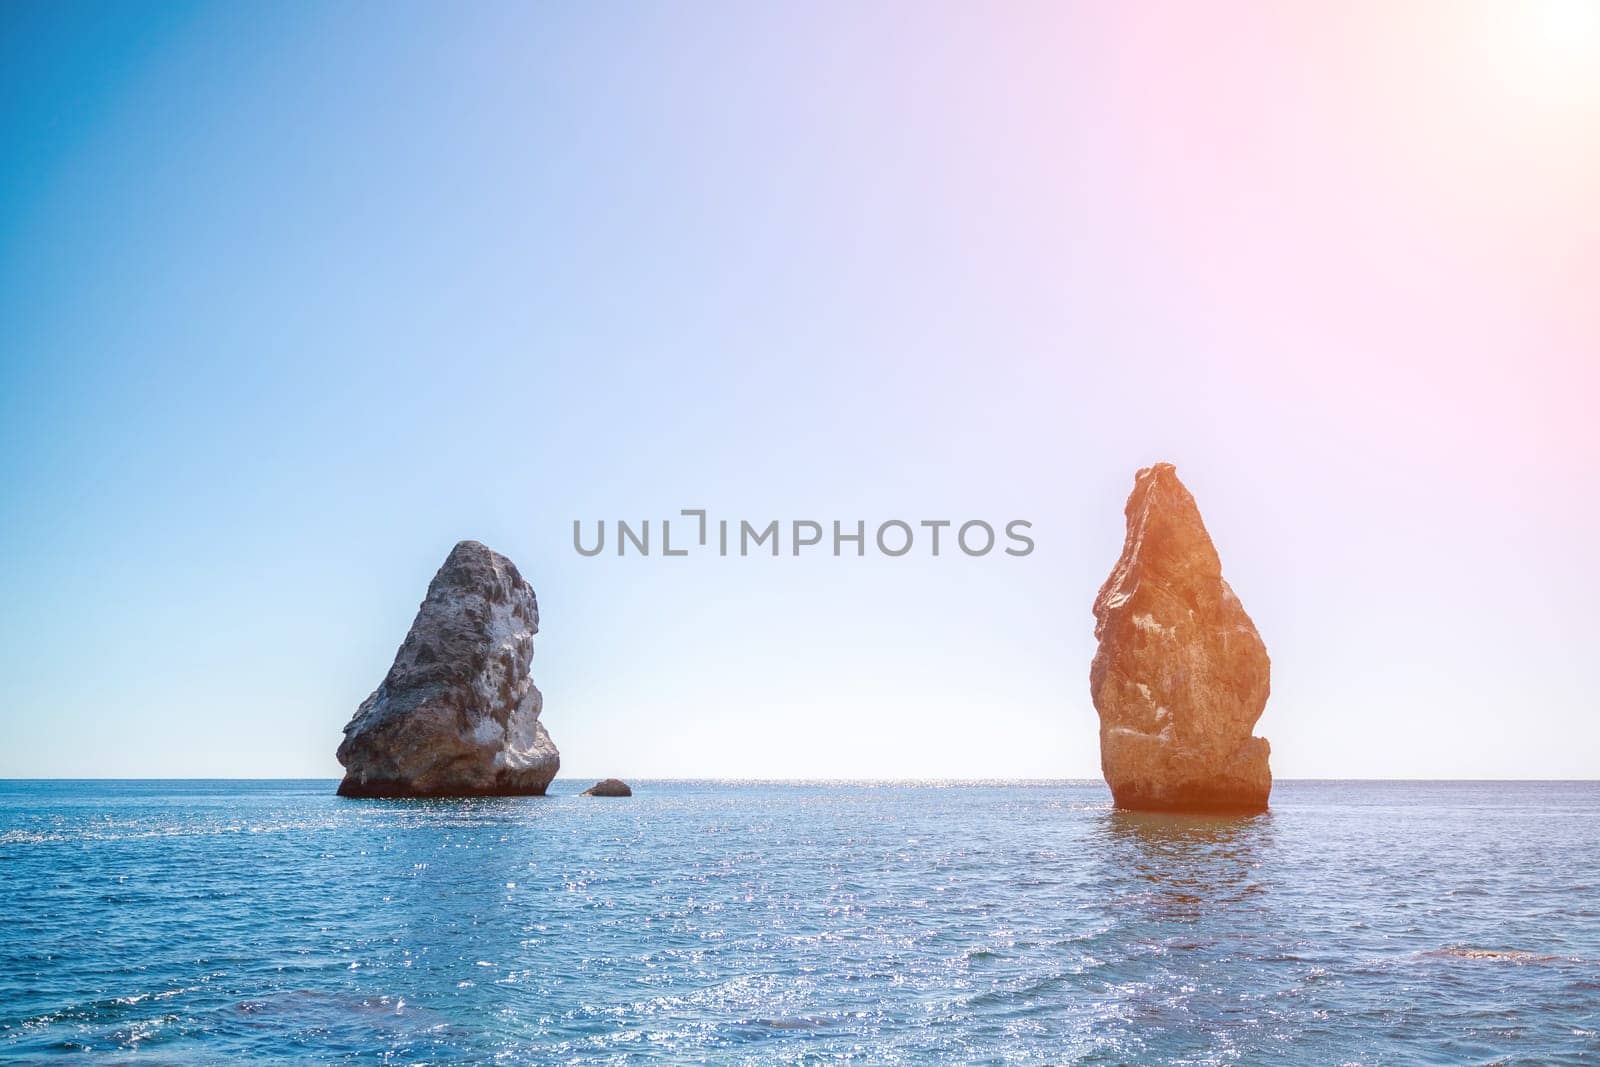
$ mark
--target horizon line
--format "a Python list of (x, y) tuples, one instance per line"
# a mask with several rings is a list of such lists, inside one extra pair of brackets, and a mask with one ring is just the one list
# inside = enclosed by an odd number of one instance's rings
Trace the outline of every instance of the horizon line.
[[(810, 777), (668, 776), (558, 774), (552, 781), (615, 777), (625, 781), (675, 783), (803, 784), (1075, 784), (1106, 785), (1102, 778), (1015, 776), (978, 776), (972, 777), (918, 776), (868, 777), (834, 776)], [(0, 777), (0, 783), (39, 782), (338, 782), (342, 776), (30, 776)], [(1600, 783), (1600, 776), (1583, 778), (1559, 777), (1274, 777), (1274, 784), (1326, 782), (1416, 783)]]

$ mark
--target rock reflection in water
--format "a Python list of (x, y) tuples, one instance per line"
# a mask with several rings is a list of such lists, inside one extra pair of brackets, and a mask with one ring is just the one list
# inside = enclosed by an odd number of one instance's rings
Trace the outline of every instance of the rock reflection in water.
[(1175, 919), (1197, 919), (1210, 908), (1242, 903), (1263, 892), (1262, 867), (1272, 844), (1273, 816), (1269, 813), (1250, 816), (1222, 816), (1110, 811), (1103, 816), (1095, 852), (1106, 869), (1105, 883), (1119, 887), (1122, 903)]

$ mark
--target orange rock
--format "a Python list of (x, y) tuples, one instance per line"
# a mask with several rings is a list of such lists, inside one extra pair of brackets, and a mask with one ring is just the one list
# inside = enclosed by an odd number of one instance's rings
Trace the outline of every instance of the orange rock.
[(1214, 812), (1258, 812), (1266, 809), (1271, 786), (1268, 741), (1251, 735), (1269, 696), (1270, 661), (1256, 628), (1221, 573), (1220, 562), (1194, 500), (1169, 463), (1140, 470), (1125, 509), (1127, 532), (1121, 557), (1094, 601), (1098, 649), (1091, 667), (1091, 695), (1100, 718), (1102, 770), (1118, 807), (1143, 810)]

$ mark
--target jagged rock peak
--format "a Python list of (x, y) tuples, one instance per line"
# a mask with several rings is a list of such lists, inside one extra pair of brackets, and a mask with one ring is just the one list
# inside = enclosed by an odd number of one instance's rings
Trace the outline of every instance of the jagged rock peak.
[(347, 770), (338, 792), (348, 796), (432, 796), (543, 794), (559, 768), (559, 753), (540, 720), (542, 697), (529, 672), (539, 620), (536, 595), (511, 561), (476, 541), (459, 542), (429, 584), (428, 591), (387, 675), (351, 718), (336, 756)]
[(1091, 669), (1091, 695), (1099, 716), (1103, 772), (1118, 807), (1149, 810), (1246, 812), (1265, 810), (1271, 785), (1268, 741), (1251, 735), (1270, 693), (1270, 664), (1264, 644), (1244, 608), (1222, 576), (1220, 561), (1194, 500), (1169, 462), (1139, 470), (1125, 508), (1126, 535), (1122, 553), (1094, 602), (1098, 648)]

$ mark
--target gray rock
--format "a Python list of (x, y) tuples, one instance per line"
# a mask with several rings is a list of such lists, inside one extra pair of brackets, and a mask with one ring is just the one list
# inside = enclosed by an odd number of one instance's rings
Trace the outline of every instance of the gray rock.
[(632, 793), (631, 789), (627, 784), (616, 778), (607, 778), (597, 783), (587, 790), (583, 791), (580, 795), (585, 796), (608, 797), (630, 797)]
[(416, 617), (385, 679), (357, 710), (336, 753), (346, 772), (338, 794), (360, 797), (542, 795), (559, 769), (559, 753), (540, 720), (542, 697), (528, 673), (540, 617), (535, 594), (510, 560), (475, 541), (458, 542), (431, 582)]

